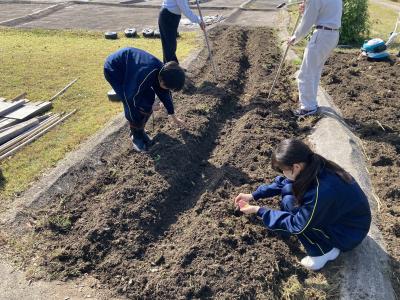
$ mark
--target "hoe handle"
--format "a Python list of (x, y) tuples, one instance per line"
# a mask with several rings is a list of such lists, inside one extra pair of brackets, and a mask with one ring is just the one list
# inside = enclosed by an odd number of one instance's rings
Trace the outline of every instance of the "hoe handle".
[[(206, 28), (204, 28), (204, 34), (209, 56), (212, 66), (214, 74), (215, 80), (218, 80), (218, 76), (217, 71), (213, 58), (212, 53)], [(197, 7), (199, 12), (199, 14), (201, 21), (205, 25), (202, 12), (200, 7), (199, 0), (196, 0)]]
[[(277, 73), (275, 77), (272, 85), (267, 99), (269, 100), (272, 93), (275, 87), (277, 80), (278, 79), (285, 61), (286, 57), (290, 47), (290, 44), (288, 44), (285, 51), (278, 68)], [(293, 29), (291, 36), (293, 36), (299, 24), (301, 16), (300, 12), (297, 18), (296, 23)]]

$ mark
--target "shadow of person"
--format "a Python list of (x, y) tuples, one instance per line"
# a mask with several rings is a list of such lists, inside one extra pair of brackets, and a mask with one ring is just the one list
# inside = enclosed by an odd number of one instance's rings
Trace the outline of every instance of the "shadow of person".
[(345, 119), (346, 123), (350, 125), (354, 133), (358, 135), (360, 138), (377, 142), (382, 143), (388, 144), (394, 146), (400, 154), (400, 136), (390, 127), (377, 121), (372, 120), (369, 122), (360, 122), (353, 118), (351, 119)]
[[(221, 95), (225, 95), (227, 91), (225, 89), (218, 86), (217, 83), (209, 81), (204, 81), (198, 86), (196, 86), (194, 82), (190, 80), (186, 80), (185, 86), (182, 92), (185, 95), (194, 95), (192, 94), (209, 95), (214, 96)], [(229, 84), (225, 84), (225, 86), (230, 84), (228, 83)]]
[(178, 219), (179, 215), (196, 206), (197, 202), (206, 191), (213, 192), (219, 187), (224, 179), (228, 179), (235, 184), (244, 184), (250, 180), (248, 176), (240, 170), (226, 164), (219, 167), (209, 163), (208, 159), (215, 145), (210, 141), (206, 142), (202, 141), (200, 142), (198, 137), (186, 131), (181, 131), (182, 140), (170, 136), (164, 133), (159, 133), (153, 138), (154, 144), (149, 152), (149, 156), (153, 158), (156, 172), (160, 174), (168, 183), (169, 187), (158, 196), (165, 200), (158, 202), (152, 209), (158, 219), (151, 224), (146, 224), (146, 228), (152, 236), (152, 240), (158, 240)]
[(327, 117), (330, 117), (335, 119), (341, 122), (342, 122), (342, 117), (332, 108), (328, 106), (320, 106), (319, 109), (319, 113)]
[(322, 116), (334, 119), (343, 125), (347, 129), (351, 132), (359, 137), (359, 138), (387, 144), (394, 146), (400, 154), (400, 137), (393, 129), (388, 126), (383, 125), (376, 121), (372, 120), (369, 122), (360, 122), (353, 118), (347, 118), (343, 119), (334, 109), (324, 106), (320, 106), (320, 112)]
[(344, 120), (342, 116), (337, 113), (334, 109), (328, 106), (320, 106), (319, 109), (319, 113), (324, 117), (326, 117), (334, 119), (338, 122), (340, 123), (346, 128), (351, 131), (354, 131), (354, 128)]

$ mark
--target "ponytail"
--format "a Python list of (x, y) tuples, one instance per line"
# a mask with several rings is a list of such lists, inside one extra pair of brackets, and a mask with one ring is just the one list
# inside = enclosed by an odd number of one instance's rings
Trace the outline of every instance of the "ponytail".
[(297, 177), (293, 184), (293, 192), (296, 199), (299, 204), (303, 204), (303, 198), (305, 193), (309, 190), (312, 185), (316, 184), (317, 177), (324, 168), (334, 173), (347, 183), (351, 183), (353, 180), (352, 176), (337, 164), (312, 151), (308, 146), (301, 141), (293, 139), (287, 139), (280, 143), (272, 155), (272, 167), (276, 170), (281, 170), (292, 166), (297, 163), (304, 163), (304, 167)]

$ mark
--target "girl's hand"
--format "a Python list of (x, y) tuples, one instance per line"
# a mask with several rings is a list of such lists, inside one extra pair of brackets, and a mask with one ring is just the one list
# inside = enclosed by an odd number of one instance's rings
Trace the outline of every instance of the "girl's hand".
[(240, 211), (244, 213), (245, 214), (256, 214), (260, 208), (260, 206), (256, 206), (250, 205), (246, 202), (242, 201), (239, 202)]
[(240, 206), (239, 205), (239, 202), (242, 201), (246, 202), (248, 205), (248, 202), (253, 200), (253, 198), (252, 194), (247, 194), (241, 193), (235, 198), (234, 202), (236, 207)]

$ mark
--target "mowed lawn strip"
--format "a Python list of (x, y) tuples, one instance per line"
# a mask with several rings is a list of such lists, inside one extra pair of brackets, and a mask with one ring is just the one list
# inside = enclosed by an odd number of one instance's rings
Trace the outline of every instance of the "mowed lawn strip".
[[(78, 81), (63, 95), (54, 101), (52, 112), (68, 112), (74, 109), (78, 110), (73, 116), (38, 140), (7, 160), (0, 162), (1, 177), (0, 182), (0, 204), (22, 192), (48, 169), (53, 166), (69, 152), (75, 149), (84, 141), (102, 127), (122, 110), (122, 105), (108, 102), (105, 94), (110, 88), (103, 75), (103, 64), (106, 57), (115, 50), (127, 46), (132, 46), (146, 50), (162, 59), (161, 41), (157, 39), (148, 39), (142, 38), (128, 39), (120, 36), (119, 40), (105, 40), (102, 33), (79, 31), (39, 30), (23, 30), (4, 28), (0, 28), (0, 97), (5, 97), (9, 99), (25, 91), (29, 94), (27, 98), (33, 102), (47, 100), (75, 78), (79, 77)], [(182, 33), (178, 47), (178, 56), (182, 61), (199, 43), (197, 33)]]

